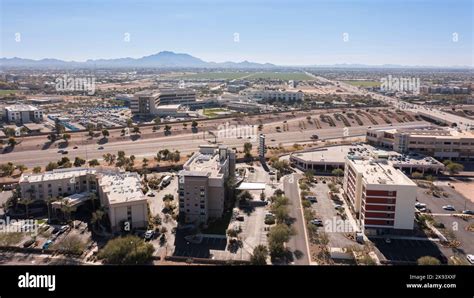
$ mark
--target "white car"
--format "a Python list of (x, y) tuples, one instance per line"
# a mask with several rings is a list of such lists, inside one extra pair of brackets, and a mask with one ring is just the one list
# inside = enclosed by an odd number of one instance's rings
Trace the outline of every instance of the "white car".
[(455, 211), (455, 208), (451, 205), (445, 205), (442, 207), (444, 210), (451, 211)]
[(323, 224), (322, 220), (318, 219), (313, 219), (309, 222), (312, 224), (318, 226), (323, 226)]
[(467, 256), (467, 260), (472, 264), (474, 264), (474, 255), (472, 254), (468, 254)]
[(418, 210), (419, 209), (426, 207), (426, 204), (418, 202), (415, 204), (415, 206)]

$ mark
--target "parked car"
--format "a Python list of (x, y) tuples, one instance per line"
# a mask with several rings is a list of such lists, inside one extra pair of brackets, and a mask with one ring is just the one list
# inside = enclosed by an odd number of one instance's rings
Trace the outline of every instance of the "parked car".
[(149, 241), (153, 239), (155, 233), (154, 230), (147, 230), (144, 235), (144, 237), (145, 241)]
[(465, 210), (461, 212), (464, 214), (471, 215), (474, 215), (474, 211), (472, 210)]
[(78, 146), (74, 146), (73, 149), (78, 149)]
[(442, 208), (447, 211), (455, 211), (455, 208), (451, 205), (444, 205)]
[(418, 202), (416, 203), (415, 204), (415, 208), (419, 209), (422, 208), (426, 207), (426, 204)]
[(48, 240), (43, 244), (42, 249), (48, 249), (51, 245), (53, 242), (52, 240)]
[(147, 196), (150, 197), (155, 197), (155, 194), (151, 192), (150, 193), (149, 192)]
[(56, 227), (52, 230), (51, 234), (52, 233), (54, 235), (59, 233), (60, 232), (60, 228)]
[(68, 151), (66, 150), (65, 150), (60, 154), (66, 155), (64, 154), (68, 154)]
[(345, 208), (341, 205), (339, 204), (338, 204), (337, 204), (333, 207), (338, 210)]
[(23, 247), (26, 248), (31, 246), (35, 241), (34, 239), (30, 239), (28, 240), (23, 243)]
[(469, 254), (466, 256), (468, 261), (472, 264), (474, 264), (474, 255), (473, 254)]
[(313, 203), (317, 203), (317, 199), (316, 196), (307, 196), (305, 197), (309, 202)]
[(313, 219), (309, 222), (312, 224), (318, 226), (323, 226), (323, 224), (322, 220), (318, 219)]
[(105, 147), (102, 146), (98, 147), (98, 150), (103, 150), (104, 148)]

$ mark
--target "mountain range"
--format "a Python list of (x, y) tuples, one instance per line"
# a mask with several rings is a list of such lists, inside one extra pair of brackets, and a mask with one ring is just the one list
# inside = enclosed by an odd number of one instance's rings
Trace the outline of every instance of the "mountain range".
[[(169, 51), (163, 51), (158, 53), (138, 58), (96, 59), (88, 60), (84, 62), (70, 61), (49, 58), (38, 60), (28, 59), (15, 57), (11, 58), (0, 58), (0, 67), (13, 68), (223, 68), (248, 69), (292, 68), (290, 66), (280, 66), (269, 63), (259, 63), (246, 61), (238, 62), (207, 62), (201, 59), (185, 53), (176, 53)], [(437, 66), (411, 66), (387, 64), (383, 65), (349, 64), (334, 64), (332, 65), (318, 65), (298, 66), (299, 68), (304, 67), (337, 68), (433, 68), (454, 68), (458, 69), (473, 68), (469, 66), (435, 67)]]
[(240, 62), (224, 62), (220, 63), (212, 62), (207, 62), (203, 60), (185, 53), (176, 53), (169, 51), (163, 51), (155, 54), (138, 58), (130, 58), (104, 59), (88, 60), (84, 62), (66, 61), (55, 59), (45, 59), (37, 60), (20, 58), (16, 57), (12, 58), (0, 58), (0, 67), (23, 67), (67, 68), (88, 67), (109, 68), (272, 68), (278, 66), (268, 63), (263, 64), (246, 61)]

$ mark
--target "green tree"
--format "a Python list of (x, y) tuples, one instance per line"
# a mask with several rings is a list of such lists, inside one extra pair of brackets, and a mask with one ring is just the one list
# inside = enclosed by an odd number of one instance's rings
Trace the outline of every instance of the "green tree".
[(278, 224), (271, 228), (268, 236), (268, 240), (270, 253), (272, 257), (280, 257), (284, 255), (286, 251), (284, 244), (286, 242), (288, 242), (292, 233), (291, 229), (285, 224)]
[(252, 148), (252, 144), (248, 142), (247, 142), (245, 143), (244, 144), (244, 150), (245, 156), (246, 158), (250, 158), (252, 157), (251, 152)]
[(154, 248), (152, 244), (146, 242), (142, 239), (136, 236), (131, 235), (127, 236), (113, 239), (108, 242), (103, 249), (99, 252), (98, 257), (103, 260), (107, 264), (146, 264), (151, 262), (154, 250)]
[(103, 137), (106, 139), (108, 137), (109, 137), (110, 134), (108, 130), (107, 129), (103, 129), (102, 132)]
[(314, 175), (312, 171), (310, 170), (309, 170), (304, 173), (304, 174), (306, 178), (309, 182), (313, 181)]
[(83, 159), (79, 157), (76, 157), (74, 161), (74, 166), (76, 167), (80, 167), (86, 163), (86, 160)]
[(339, 178), (340, 176), (341, 178), (344, 174), (344, 170), (340, 169), (341, 168), (337, 168), (331, 171), (333, 172), (330, 173), (333, 173), (331, 174)]
[(39, 166), (37, 166), (33, 168), (33, 173), (37, 174), (41, 172), (42, 168)]
[(425, 257), (421, 257), (417, 260), (417, 264), (420, 265), (439, 265), (441, 264), (439, 260), (436, 258), (429, 256), (423, 256)]
[(265, 265), (267, 264), (266, 260), (268, 255), (268, 250), (266, 246), (262, 245), (257, 245), (254, 249), (250, 261), (252, 265)]
[(137, 134), (141, 134), (140, 129), (138, 125), (137, 125), (133, 127), (133, 133)]
[(45, 169), (47, 171), (51, 171), (58, 168), (59, 167), (58, 163), (54, 162), (49, 162)]
[(94, 167), (100, 165), (99, 161), (97, 159), (93, 159), (88, 162), (89, 166)]
[(413, 172), (411, 175), (413, 179), (421, 179), (423, 178), (423, 174), (419, 172)]
[(131, 128), (133, 126), (133, 122), (132, 119), (128, 118), (126, 121), (126, 124), (128, 128)]
[(191, 126), (192, 128), (196, 128), (198, 126), (198, 122), (194, 120), (193, 119)]
[(71, 135), (67, 133), (64, 133), (62, 136), (63, 139), (67, 144), (71, 138)]
[(13, 173), (15, 169), (13, 163), (9, 162), (8, 163), (0, 165), (1, 176), (11, 176)]
[(16, 166), (16, 169), (20, 171), (21, 175), (22, 174), (28, 169), (24, 164), (20, 164)]
[(169, 134), (171, 131), (171, 126), (169, 125), (165, 125), (164, 132), (165, 130), (165, 134)]
[(464, 166), (461, 164), (453, 162), (451, 162), (446, 166), (450, 174), (454, 174), (459, 173), (459, 172), (464, 170)]
[(14, 148), (17, 143), (16, 139), (14, 137), (10, 137), (8, 140), (8, 145), (13, 148)]

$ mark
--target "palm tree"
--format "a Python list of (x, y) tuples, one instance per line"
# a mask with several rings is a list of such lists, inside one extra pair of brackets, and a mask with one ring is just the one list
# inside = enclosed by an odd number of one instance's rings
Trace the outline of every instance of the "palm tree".
[(25, 207), (26, 218), (30, 217), (29, 216), (29, 205), (33, 203), (33, 199), (29, 198), (23, 198), (22, 197), (21, 202)]
[(52, 221), (51, 220), (51, 204), (55, 201), (59, 199), (51, 197), (45, 200), (47, 204), (48, 218), (48, 222)]
[(70, 220), (72, 211), (73, 211), (74, 209), (73, 205), (72, 207), (69, 201), (63, 199), (61, 202), (61, 211), (68, 216), (66, 216), (67, 222), (71, 221)]
[(103, 217), (104, 217), (105, 213), (104, 211), (99, 209), (92, 213), (92, 215), (91, 222), (94, 226), (99, 224)]

